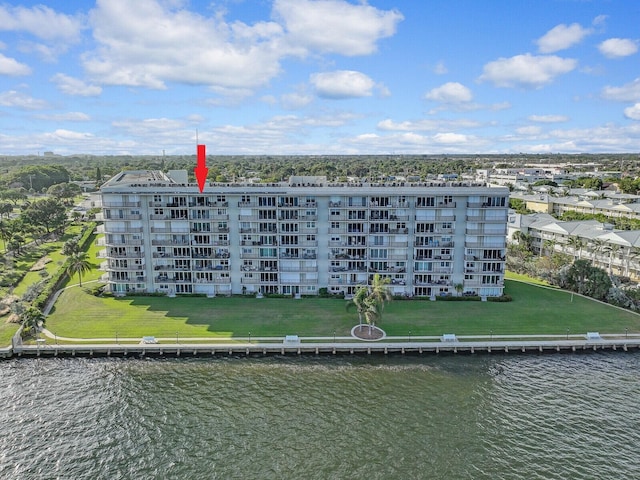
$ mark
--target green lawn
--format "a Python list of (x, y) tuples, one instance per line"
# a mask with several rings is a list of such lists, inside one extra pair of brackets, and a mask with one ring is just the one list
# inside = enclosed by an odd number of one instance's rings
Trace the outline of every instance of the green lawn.
[(505, 271), (505, 279), (510, 280), (516, 280), (529, 283), (536, 285), (549, 286), (553, 288), (559, 288), (543, 280), (525, 275), (509, 271)]
[[(283, 336), (290, 333), (305, 336), (339, 336), (348, 335), (352, 326), (358, 322), (355, 310), (347, 312), (344, 300), (315, 298), (298, 300), (290, 299), (262, 299), (235, 297), (210, 299), (201, 297), (179, 298), (156, 297), (98, 298), (85, 293), (81, 288), (73, 287), (62, 294), (47, 321), (48, 328), (57, 335), (82, 338), (119, 337), (140, 337), (146, 335), (173, 338), (177, 333), (182, 337), (246, 337), (250, 331), (252, 336)], [(506, 292), (514, 298), (513, 302), (503, 303), (486, 302), (396, 301), (386, 306), (381, 327), (390, 335), (439, 335), (450, 332), (459, 335), (484, 334), (565, 334), (568, 329), (573, 334), (597, 331), (603, 333), (640, 332), (640, 316), (605, 305), (561, 291), (534, 286), (512, 281), (506, 281)]]
[(5, 347), (11, 345), (11, 338), (17, 331), (20, 325), (12, 323), (7, 323), (4, 318), (0, 318), (0, 347)]
[(51, 275), (60, 267), (66, 258), (61, 251), (63, 246), (66, 241), (78, 235), (81, 231), (82, 225), (71, 225), (66, 231), (64, 235), (57, 242), (47, 242), (20, 256), (16, 260), (16, 269), (25, 272), (24, 276), (21, 280), (15, 287), (13, 293), (18, 296), (22, 296), (30, 285), (38, 282), (43, 279), (37, 271), (30, 271), (30, 268), (41, 258), (45, 256), (49, 257), (52, 261), (46, 264), (46, 271)]

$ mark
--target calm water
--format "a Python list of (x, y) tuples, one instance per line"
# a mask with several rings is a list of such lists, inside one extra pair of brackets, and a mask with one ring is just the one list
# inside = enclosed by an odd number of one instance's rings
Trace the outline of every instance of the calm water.
[(485, 356), (242, 358), (141, 360), (125, 359), (38, 359), (0, 362), (0, 479), (228, 479), (232, 478), (403, 479), (445, 478), (450, 479), (585, 479), (638, 478), (640, 462), (640, 353), (596, 353), (584, 354)]

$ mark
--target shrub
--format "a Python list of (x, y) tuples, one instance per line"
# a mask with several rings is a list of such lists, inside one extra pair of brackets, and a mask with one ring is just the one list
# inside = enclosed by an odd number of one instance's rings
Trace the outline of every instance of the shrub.
[(479, 301), (482, 299), (478, 296), (436, 296), (436, 300), (439, 301)]
[(507, 294), (505, 294), (499, 297), (488, 297), (487, 300), (491, 302), (499, 302), (497, 303), (504, 302), (510, 302), (513, 300), (511, 296)]

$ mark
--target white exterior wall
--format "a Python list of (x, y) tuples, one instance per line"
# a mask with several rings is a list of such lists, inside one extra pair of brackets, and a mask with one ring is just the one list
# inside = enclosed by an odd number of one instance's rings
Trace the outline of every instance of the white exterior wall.
[(150, 181), (148, 172), (124, 172), (102, 187), (102, 197), (107, 267), (111, 289), (115, 292), (165, 292), (169, 294), (201, 293), (210, 295), (250, 293), (254, 292), (317, 295), (322, 287), (333, 293), (351, 294), (375, 273), (390, 278), (393, 295), (421, 296), (456, 295), (455, 285), (462, 284), (464, 293), (492, 296), (501, 296), (503, 288), (508, 189), (447, 183), (437, 184), (414, 183), (385, 185), (319, 185), (291, 186), (287, 184), (252, 185), (208, 184), (202, 194), (194, 184), (180, 184), (169, 181), (159, 172), (154, 172)]

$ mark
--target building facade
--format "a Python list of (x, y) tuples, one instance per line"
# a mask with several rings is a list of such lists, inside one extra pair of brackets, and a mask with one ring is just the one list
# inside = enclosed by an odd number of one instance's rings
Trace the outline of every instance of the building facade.
[(271, 183), (207, 184), (201, 194), (196, 185), (188, 183), (186, 171), (125, 171), (115, 176), (101, 188), (102, 203), (103, 263), (110, 289), (115, 293), (151, 292), (216, 295), (267, 293), (291, 295), (316, 295), (325, 287), (329, 293), (352, 295), (360, 285), (367, 285), (375, 272), (390, 279), (389, 287), (394, 295), (429, 297), (461, 294), (487, 296), (502, 296), (506, 248), (508, 189), (458, 182), (402, 182), (382, 184), (358, 183), (333, 184), (322, 177), (292, 177), (289, 182)]

